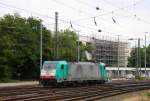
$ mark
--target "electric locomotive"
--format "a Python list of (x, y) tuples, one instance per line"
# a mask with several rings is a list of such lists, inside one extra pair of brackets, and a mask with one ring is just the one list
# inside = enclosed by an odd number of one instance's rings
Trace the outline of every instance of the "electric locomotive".
[(54, 85), (61, 84), (84, 83), (92, 83), (90, 82), (99, 83), (105, 83), (106, 79), (107, 80), (105, 64), (103, 63), (84, 62), (76, 62), (58, 61), (45, 61), (41, 70), (40, 75), (40, 83), (45, 86), (46, 85)]

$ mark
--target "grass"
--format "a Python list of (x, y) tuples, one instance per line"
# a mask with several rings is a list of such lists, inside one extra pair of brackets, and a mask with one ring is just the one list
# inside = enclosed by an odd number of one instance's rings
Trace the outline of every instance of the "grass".
[(135, 79), (139, 81), (147, 79), (144, 77), (136, 76), (136, 78)]
[(130, 95), (126, 97), (124, 97), (126, 98), (119, 101), (150, 101), (150, 91), (143, 91), (145, 92), (142, 91), (140, 92), (135, 94), (133, 93), (134, 94), (129, 93)]
[(0, 79), (0, 83), (12, 83), (24, 81), (37, 81), (39, 79), (30, 79), (18, 80), (12, 79), (8, 79), (4, 78), (6, 79)]
[(145, 94), (149, 99), (150, 97), (150, 92), (148, 92), (146, 93)]

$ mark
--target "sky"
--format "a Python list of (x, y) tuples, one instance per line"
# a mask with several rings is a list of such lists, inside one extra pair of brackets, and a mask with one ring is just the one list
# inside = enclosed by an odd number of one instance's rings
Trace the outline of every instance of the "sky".
[[(67, 29), (67, 28), (72, 30), (77, 31), (81, 34), (79, 35), (88, 36), (93, 36), (97, 37), (104, 36), (103, 38), (113, 38), (117, 39), (118, 35), (119, 35), (122, 40), (126, 40), (130, 38), (135, 38), (133, 39), (141, 38), (141, 42), (143, 46), (145, 32), (148, 32), (147, 35), (147, 43), (150, 43), (150, 30), (149, 32), (150, 27), (150, 0), (0, 0), (0, 15), (1, 17), (6, 14), (11, 13), (9, 14), (18, 13), (23, 17), (34, 16), (35, 18), (39, 18), (43, 20), (43, 24), (49, 29), (53, 31), (54, 31), (55, 13), (57, 10), (58, 14), (58, 26), (59, 30)], [(103, 32), (98, 32), (99, 28)], [(99, 10), (95, 9), (99, 7)], [(72, 26), (74, 28), (71, 28), (71, 24)]]

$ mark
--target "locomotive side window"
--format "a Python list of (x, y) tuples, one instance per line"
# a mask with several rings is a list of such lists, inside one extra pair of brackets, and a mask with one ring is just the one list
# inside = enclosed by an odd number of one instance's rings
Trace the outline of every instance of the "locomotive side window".
[(104, 71), (106, 69), (105, 65), (104, 67)]
[(64, 69), (64, 65), (61, 65), (61, 69)]

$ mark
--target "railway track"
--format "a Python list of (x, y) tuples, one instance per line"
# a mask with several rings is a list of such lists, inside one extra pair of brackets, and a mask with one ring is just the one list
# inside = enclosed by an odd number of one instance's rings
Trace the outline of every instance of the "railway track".
[(7, 88), (0, 88), (0, 101), (78, 101), (76, 100), (81, 101), (92, 101), (115, 95), (141, 90), (150, 89), (150, 81), (134, 82), (136, 81), (129, 81), (127, 82), (123, 82), (109, 83), (101, 85), (97, 84), (98, 85), (84, 86), (67, 87), (61, 88), (49, 87), (31, 86), (9, 87)]

